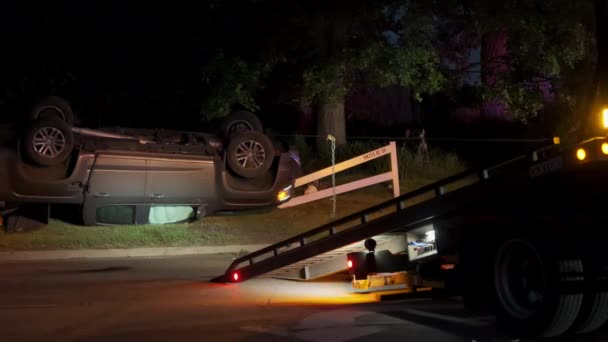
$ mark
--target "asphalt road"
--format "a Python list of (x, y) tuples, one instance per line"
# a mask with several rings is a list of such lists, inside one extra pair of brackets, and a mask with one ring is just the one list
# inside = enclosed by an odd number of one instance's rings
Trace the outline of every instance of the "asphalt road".
[[(297, 282), (272, 279), (256, 279), (235, 285), (209, 283), (209, 279), (221, 274), (233, 257), (227, 255), (160, 258), (95, 260), (25, 263), (0, 263), (0, 341), (272, 341), (446, 341), (518, 341), (516, 337), (506, 336), (497, 329), (491, 316), (474, 315), (463, 310), (461, 303), (456, 299), (402, 298), (379, 302), (377, 296), (350, 294), (347, 280), (339, 276), (329, 280), (313, 282)], [(607, 341), (603, 336), (569, 337), (551, 341)]]

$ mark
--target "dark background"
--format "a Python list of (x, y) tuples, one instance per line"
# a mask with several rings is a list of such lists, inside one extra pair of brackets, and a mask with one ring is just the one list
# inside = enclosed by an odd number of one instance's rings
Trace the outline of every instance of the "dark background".
[[(210, 126), (201, 113), (201, 101), (210, 94), (201, 81), (202, 67), (218, 48), (245, 56), (264, 47), (264, 30), (280, 28), (282, 19), (273, 17), (272, 2), (250, 5), (255, 7), (222, 12), (222, 16), (212, 9), (218, 4), (212, 1), (187, 3), (165, 2), (128, 3), (124, 2), (8, 2), (1, 5), (0, 28), (3, 32), (0, 57), (0, 118), (10, 120), (25, 113), (30, 106), (45, 95), (58, 95), (66, 98), (71, 104), (81, 125), (87, 127), (119, 126), (205, 130)], [(380, 137), (403, 136), (406, 129), (426, 129), (429, 142), (435, 146), (458, 151), (465, 155), (489, 155), (500, 158), (544, 143), (475, 143), (432, 138), (515, 138), (550, 137), (550, 129), (542, 124), (542, 117), (525, 125), (518, 122), (459, 124), (449, 121), (449, 112), (475, 98), (467, 98), (466, 89), (458, 99), (442, 94), (427, 97), (421, 104), (414, 101), (408, 89), (394, 87), (381, 90), (361, 89), (350, 94), (346, 102), (347, 136), (375, 136)], [(314, 134), (315, 118), (306, 116), (295, 104), (283, 101), (290, 86), (289, 71), (278, 69), (272, 76), (272, 81), (258, 95), (261, 120), (272, 132), (286, 134)], [(270, 20), (273, 25), (262, 25)], [(262, 19), (258, 13), (266, 13)]]

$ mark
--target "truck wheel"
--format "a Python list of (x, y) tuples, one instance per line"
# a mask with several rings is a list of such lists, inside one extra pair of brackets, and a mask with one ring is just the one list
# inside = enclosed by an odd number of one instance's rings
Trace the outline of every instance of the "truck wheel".
[(232, 137), (226, 152), (228, 165), (238, 175), (245, 178), (255, 178), (261, 176), (271, 167), (274, 156), (274, 149), (272, 143), (268, 137), (261, 133), (252, 131), (238, 133)]
[(585, 260), (584, 266), (585, 274), (585, 292), (582, 306), (577, 319), (573, 325), (572, 331), (580, 334), (592, 332), (603, 326), (608, 320), (608, 291), (600, 289), (605, 288), (606, 276), (606, 265), (597, 264), (590, 260)]
[(263, 127), (261, 122), (258, 117), (254, 114), (250, 112), (246, 111), (238, 111), (231, 114), (223, 120), (220, 129), (220, 135), (225, 138), (229, 138), (233, 135), (239, 132), (248, 131), (252, 131), (263, 132)]
[(563, 260), (543, 246), (524, 239), (511, 239), (501, 245), (496, 255), (494, 269), (494, 280), (497, 299), (497, 320), (511, 332), (522, 335), (547, 337), (560, 335), (569, 329), (575, 321), (583, 302), (583, 293), (563, 293), (561, 289), (566, 282), (570, 283), (583, 280), (583, 262), (579, 259)]
[(68, 102), (64, 99), (60, 97), (56, 96), (48, 96), (43, 99), (33, 107), (30, 111), (28, 115), (28, 120), (32, 121), (44, 118), (53, 117), (58, 118), (70, 125), (73, 125), (74, 121), (74, 115), (71, 107)]
[(583, 334), (592, 332), (602, 327), (608, 319), (608, 292), (593, 292), (586, 295), (579, 316), (572, 329), (576, 333)]
[(43, 166), (50, 166), (58, 164), (66, 160), (71, 153), (73, 148), (73, 137), (70, 126), (61, 119), (53, 117), (39, 119), (31, 123), (25, 134), (23, 145), (25, 155), (32, 161)]

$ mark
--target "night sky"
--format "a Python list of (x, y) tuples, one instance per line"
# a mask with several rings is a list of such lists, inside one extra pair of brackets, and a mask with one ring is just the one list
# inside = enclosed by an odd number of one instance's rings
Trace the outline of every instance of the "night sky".
[(77, 112), (87, 111), (85, 115), (78, 115), (92, 124), (110, 124), (121, 118), (124, 125), (140, 123), (142, 119), (155, 122), (169, 114), (181, 113), (186, 116), (197, 116), (199, 111), (197, 100), (200, 96), (200, 69), (204, 59), (222, 38), (213, 35), (210, 30), (206, 6), (190, 4), (182, 7), (165, 4), (139, 6), (134, 4), (106, 2), (94, 4), (75, 2), (64, 5), (13, 6), (2, 13), (3, 47), (1, 72), (2, 76), (3, 100), (12, 108), (17, 103), (23, 105), (49, 93), (55, 93), (68, 97)]
[[(309, 23), (301, 22), (295, 25), (279, 13), (304, 10), (278, 1), (208, 1), (178, 4), (169, 2), (140, 4), (110, 1), (100, 2), (69, 2), (56, 3), (15, 3), (3, 5), (0, 20), (3, 36), (0, 72), (0, 114), (5, 117), (19, 115), (44, 95), (54, 94), (66, 97), (72, 105), (82, 125), (92, 127), (111, 125), (177, 128), (205, 128), (201, 121), (201, 101), (212, 95), (202, 82), (202, 68), (219, 49), (231, 55), (247, 59), (273, 49), (272, 36), (297, 46), (297, 38), (290, 38), (290, 29), (301, 34), (307, 30)], [(263, 109), (261, 116), (273, 117), (267, 120), (289, 130), (294, 130), (293, 107), (285, 108), (285, 90), (296, 82), (278, 67), (273, 76), (279, 84), (268, 84), (257, 99)]]

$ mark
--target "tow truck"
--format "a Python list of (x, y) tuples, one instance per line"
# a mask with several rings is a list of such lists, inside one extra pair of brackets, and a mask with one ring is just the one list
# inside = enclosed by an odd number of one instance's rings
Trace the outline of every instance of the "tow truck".
[[(495, 165), (460, 173), (235, 259), (223, 274), (214, 280), (221, 282), (241, 282), (259, 276), (307, 281), (338, 272), (349, 272), (353, 280), (353, 292), (366, 292), (400, 288), (412, 291), (423, 289), (440, 290), (450, 294), (462, 296), (465, 307), (495, 313), (499, 325), (518, 336), (548, 337), (561, 335), (590, 333), (602, 327), (608, 319), (608, 253), (603, 253), (608, 240), (606, 200), (608, 193), (608, 138), (597, 137), (567, 147), (558, 141)], [(608, 129), (608, 110), (604, 110), (604, 125)]]

